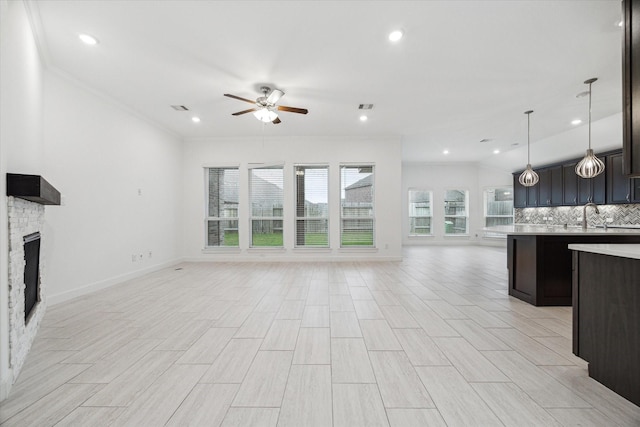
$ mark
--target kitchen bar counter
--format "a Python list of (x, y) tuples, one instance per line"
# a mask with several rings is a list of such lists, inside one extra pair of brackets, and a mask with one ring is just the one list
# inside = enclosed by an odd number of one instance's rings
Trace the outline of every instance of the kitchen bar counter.
[(515, 225), (496, 226), (483, 228), (483, 231), (502, 234), (511, 235), (568, 235), (572, 236), (577, 235), (640, 235), (640, 228), (619, 228), (620, 226), (613, 226), (606, 228), (591, 228), (583, 229), (579, 226), (569, 226), (567, 227), (555, 225), (551, 226), (534, 224), (513, 224)]
[(640, 284), (637, 280), (640, 276), (640, 244), (572, 244), (568, 246), (573, 252), (573, 353), (590, 363), (588, 367), (589, 376), (636, 404), (640, 406)]
[(537, 306), (572, 306), (572, 259), (571, 250), (567, 247), (571, 244), (640, 244), (640, 229), (602, 228), (590, 228), (554, 226), (517, 224), (510, 226), (486, 227), (486, 231), (507, 234), (507, 264), (509, 271), (509, 295)]

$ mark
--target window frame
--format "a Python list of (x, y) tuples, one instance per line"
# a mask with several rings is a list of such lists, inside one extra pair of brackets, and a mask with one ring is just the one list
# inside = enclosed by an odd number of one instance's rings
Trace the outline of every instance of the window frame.
[[(340, 201), (339, 207), (340, 209), (340, 238), (339, 240), (341, 249), (376, 249), (376, 208), (375, 191), (376, 185), (375, 181), (376, 175), (376, 167), (375, 163), (369, 162), (360, 162), (356, 163), (339, 163), (339, 179)], [(345, 216), (342, 195), (342, 193), (348, 186), (343, 187), (343, 176), (342, 172), (343, 168), (365, 168), (371, 168), (371, 216), (367, 217)], [(352, 245), (344, 245), (343, 241), (344, 231), (344, 220), (356, 220), (360, 219), (365, 220), (371, 220), (372, 226), (372, 245), (360, 245), (356, 244)]]
[[(241, 204), (238, 196), (238, 205), (236, 211), (236, 215), (233, 217), (229, 217), (211, 216), (209, 211), (210, 183), (210, 174), (212, 169), (233, 170), (236, 170), (238, 174), (238, 184), (237, 191), (239, 196), (240, 192), (240, 169), (239, 165), (215, 165), (211, 166), (203, 166), (205, 184), (204, 229), (204, 246), (205, 250), (221, 250), (238, 249), (240, 246), (240, 226), (239, 213)], [(209, 221), (233, 221), (235, 220), (238, 225), (238, 229), (236, 231), (238, 235), (238, 244), (233, 246), (215, 245), (209, 245)]]
[[(285, 164), (252, 164), (247, 168), (248, 176), (248, 200), (249, 210), (248, 221), (249, 249), (283, 249), (285, 246), (285, 230), (284, 223), (285, 199), (284, 195), (285, 179)], [(268, 217), (264, 216), (253, 216), (253, 195), (252, 174), (255, 169), (264, 169), (281, 170), (282, 174), (282, 187), (281, 209), (282, 215), (278, 216), (272, 216)], [(256, 245), (254, 244), (253, 221), (280, 221), (282, 225), (282, 244), (278, 246), (268, 246)]]
[[(510, 218), (512, 223), (502, 225), (509, 225), (513, 224), (515, 220), (514, 216), (514, 190), (513, 186), (507, 185), (503, 185), (501, 186), (488, 186), (483, 189), (483, 227), (488, 227), (487, 222), (487, 218)], [(511, 200), (512, 204), (511, 211), (511, 215), (488, 215), (488, 194), (491, 190), (495, 191), (501, 189), (510, 190), (512, 198)], [(485, 232), (485, 237), (491, 237), (506, 238), (506, 235), (499, 233), (495, 233)]]
[[(459, 236), (464, 237), (469, 235), (470, 224), (469, 223), (470, 219), (469, 214), (469, 207), (470, 191), (466, 188), (452, 187), (444, 190), (443, 199), (443, 209), (444, 217), (443, 215), (444, 225), (444, 236), (450, 237), (451, 236)], [(465, 208), (464, 215), (456, 214), (447, 214), (446, 210), (447, 208), (447, 201), (446, 194), (450, 191), (457, 191), (464, 192), (465, 196)], [(447, 230), (446, 218), (465, 218), (465, 233), (448, 233)]]
[[(298, 163), (293, 165), (294, 189), (294, 248), (299, 249), (325, 249), (331, 247), (330, 229), (331, 231), (330, 210), (331, 191), (330, 184), (330, 174), (331, 170), (330, 165), (325, 163), (321, 164)], [(298, 217), (298, 168), (313, 169), (326, 169), (326, 187), (327, 191), (326, 195), (327, 203), (326, 216), (315, 216), (311, 217), (307, 216)], [(308, 220), (326, 220), (326, 230), (327, 245), (302, 245), (298, 244), (298, 221), (306, 221)]]
[[(433, 215), (434, 211), (433, 206), (434, 202), (433, 195), (434, 194), (433, 190), (420, 188), (408, 188), (407, 193), (409, 228), (408, 237), (426, 237), (434, 235), (433, 228)], [(430, 211), (430, 215), (426, 216), (427, 215), (413, 216), (411, 214), (412, 207), (411, 194), (413, 192), (425, 192), (429, 194)], [(420, 218), (428, 218), (430, 223), (429, 228), (429, 233), (418, 233), (412, 232), (412, 220)]]

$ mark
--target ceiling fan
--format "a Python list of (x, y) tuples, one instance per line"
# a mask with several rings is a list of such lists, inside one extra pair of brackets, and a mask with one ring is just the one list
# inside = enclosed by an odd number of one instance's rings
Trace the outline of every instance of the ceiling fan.
[(247, 102), (255, 105), (255, 107), (249, 109), (234, 113), (232, 115), (237, 116), (251, 112), (252, 112), (257, 119), (266, 122), (271, 122), (275, 124), (282, 123), (277, 113), (279, 111), (289, 112), (301, 114), (307, 114), (308, 110), (307, 109), (284, 106), (276, 104), (281, 97), (284, 96), (284, 92), (278, 89), (271, 90), (271, 88), (263, 85), (260, 89), (264, 96), (259, 97), (254, 101), (230, 94), (223, 94), (225, 96)]

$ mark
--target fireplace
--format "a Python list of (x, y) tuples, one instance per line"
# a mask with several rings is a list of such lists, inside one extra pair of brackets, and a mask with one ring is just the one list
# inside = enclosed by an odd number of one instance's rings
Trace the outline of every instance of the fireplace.
[(39, 300), (40, 274), (39, 268), (40, 254), (40, 232), (35, 232), (24, 237), (24, 257), (25, 261), (24, 274), (24, 280), (25, 288), (24, 292), (25, 302), (25, 311), (24, 315), (25, 323), (28, 323), (29, 317), (34, 307)]
[(13, 377), (9, 382), (14, 383), (22, 368), (44, 315), (47, 304), (46, 250), (47, 236), (45, 232), (45, 205), (60, 205), (60, 193), (43, 178), (37, 175), (7, 174), (7, 208), (9, 239), (8, 268), (9, 290), (8, 294), (9, 366)]

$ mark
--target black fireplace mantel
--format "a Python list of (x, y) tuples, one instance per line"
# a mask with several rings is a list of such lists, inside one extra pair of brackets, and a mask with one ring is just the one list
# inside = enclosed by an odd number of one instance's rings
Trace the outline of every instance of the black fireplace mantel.
[(12, 196), (45, 205), (61, 205), (61, 196), (59, 191), (48, 182), (41, 175), (35, 175), (15, 174), (7, 173), (7, 196)]

